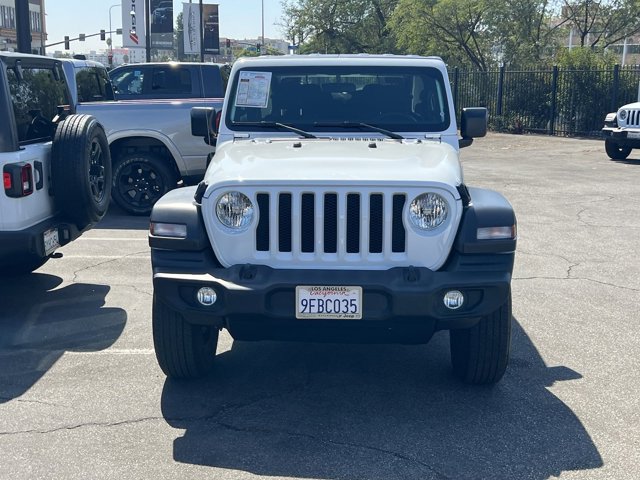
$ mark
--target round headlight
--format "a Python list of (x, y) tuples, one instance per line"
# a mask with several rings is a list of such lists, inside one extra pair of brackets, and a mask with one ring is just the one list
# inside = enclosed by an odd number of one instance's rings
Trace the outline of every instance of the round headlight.
[(216, 215), (220, 222), (227, 227), (234, 229), (241, 230), (247, 228), (250, 224), (254, 215), (254, 206), (247, 196), (240, 192), (232, 191), (224, 194), (219, 198), (216, 207)]
[(418, 196), (411, 202), (409, 210), (409, 217), (414, 226), (423, 230), (432, 230), (443, 224), (447, 217), (449, 208), (445, 199), (441, 196), (435, 193), (426, 193)]
[(619, 116), (621, 120), (625, 120), (627, 117), (627, 112), (626, 110), (622, 110), (619, 112)]

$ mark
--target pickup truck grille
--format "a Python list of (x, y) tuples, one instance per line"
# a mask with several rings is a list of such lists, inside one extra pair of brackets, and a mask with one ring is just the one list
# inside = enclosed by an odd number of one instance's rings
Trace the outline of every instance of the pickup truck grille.
[(402, 219), (402, 213), (406, 200), (406, 194), (360, 193), (339, 193), (329, 191), (325, 192), (301, 193), (295, 192), (257, 193), (259, 220), (256, 231), (255, 248), (257, 252), (274, 252), (325, 255), (336, 255), (339, 259), (352, 254), (362, 256), (380, 254), (403, 254), (406, 250), (406, 234)]

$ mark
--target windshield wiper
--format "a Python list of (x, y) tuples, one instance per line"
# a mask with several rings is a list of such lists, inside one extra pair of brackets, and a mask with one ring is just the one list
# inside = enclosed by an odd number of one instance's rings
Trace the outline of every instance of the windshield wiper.
[(292, 126), (285, 124), (277, 122), (260, 121), (258, 122), (233, 122), (232, 125), (245, 126), (265, 128), (273, 128), (275, 127), (284, 129), (298, 134), (305, 138), (317, 138), (316, 136), (310, 133)]
[(381, 133), (388, 136), (389, 138), (401, 140), (405, 138), (404, 137), (392, 131), (373, 125), (367, 123), (357, 122), (343, 121), (345, 122), (334, 122), (322, 123), (318, 122), (314, 123), (314, 126), (321, 127), (332, 127), (355, 128), (367, 128), (374, 131)]

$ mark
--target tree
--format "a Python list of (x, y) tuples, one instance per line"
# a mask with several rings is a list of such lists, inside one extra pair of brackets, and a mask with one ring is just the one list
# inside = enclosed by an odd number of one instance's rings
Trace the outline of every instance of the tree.
[(395, 42), (387, 25), (388, 20), (396, 5), (397, 0), (286, 0), (283, 4), (284, 9), (283, 34), (294, 44), (302, 45), (301, 52), (340, 53), (396, 53)]
[(481, 70), (487, 70), (492, 63), (493, 34), (485, 19), (490, 0), (400, 0), (390, 22), (390, 26), (396, 36), (399, 47), (409, 53), (442, 56), (450, 65), (472, 65)]
[(558, 17), (557, 2), (545, 0), (504, 0), (486, 3), (488, 8), (485, 16), (487, 23), (494, 32), (494, 39), (500, 62), (507, 65), (525, 66), (538, 64), (551, 56), (558, 46), (562, 26), (568, 21)]
[(640, 31), (640, 0), (598, 0), (568, 1), (564, 0), (562, 8), (562, 15), (569, 23), (578, 36), (580, 46), (584, 46), (604, 48), (620, 41), (629, 36), (636, 34)]

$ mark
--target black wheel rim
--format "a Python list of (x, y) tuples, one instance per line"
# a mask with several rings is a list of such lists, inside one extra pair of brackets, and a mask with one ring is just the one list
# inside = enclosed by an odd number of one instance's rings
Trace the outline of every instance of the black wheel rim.
[(118, 192), (127, 204), (139, 209), (149, 209), (165, 192), (166, 188), (165, 183), (160, 173), (147, 163), (141, 162), (132, 162), (120, 170), (118, 181)]
[(92, 198), (96, 203), (100, 203), (104, 200), (106, 192), (105, 169), (105, 160), (102, 148), (98, 140), (92, 140), (90, 151), (89, 176), (89, 185)]

